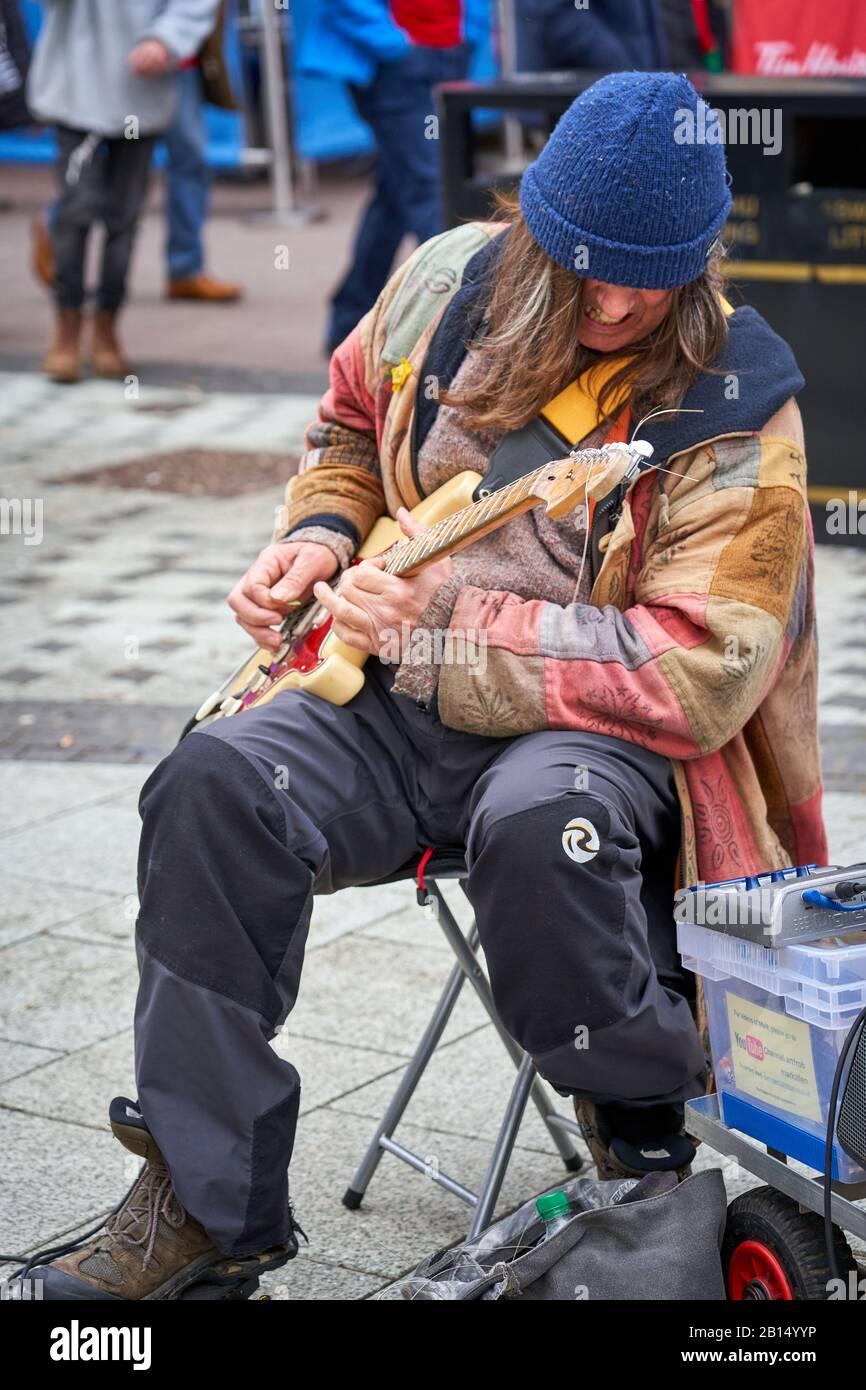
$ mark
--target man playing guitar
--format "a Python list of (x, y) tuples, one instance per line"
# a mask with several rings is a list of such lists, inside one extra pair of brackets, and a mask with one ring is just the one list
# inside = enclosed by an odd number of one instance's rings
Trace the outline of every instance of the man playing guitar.
[[(298, 1249), (286, 1182), (299, 1104), (299, 1074), (269, 1046), (296, 999), (314, 895), (381, 880), (430, 846), (460, 848), (496, 1003), (506, 1027), (560, 1094), (571, 1096), (601, 1177), (687, 1169), (695, 1149), (682, 1130), (682, 1103), (705, 1090), (708, 1069), (686, 977), (679, 968), (671, 907), (676, 886), (826, 859), (816, 724), (816, 659), (811, 537), (801, 423), (794, 397), (803, 383), (789, 348), (750, 307), (732, 308), (723, 295), (720, 237), (731, 203), (721, 145), (678, 141), (679, 114), (700, 101), (684, 76), (625, 72), (603, 78), (574, 101), (497, 222), (465, 224), (421, 246), (394, 274), (376, 304), (333, 355), (330, 381), (275, 535), (229, 596), (237, 620), (260, 648), (244, 697), (228, 695), (151, 775), (142, 792), (135, 1102), (114, 1102), (111, 1127), (147, 1164), (122, 1208), (89, 1244), (36, 1271), (49, 1298), (164, 1298), (231, 1256), (239, 1270), (277, 1268)], [(396, 517), (408, 538), (424, 531), (413, 510), (470, 474), (490, 518), (504, 489), (561, 458), (575, 445), (583, 482), (566, 509), (527, 505), (459, 550), (416, 543), (431, 563), (397, 566), (387, 557), (352, 563), (380, 516)], [(350, 698), (274, 685), (285, 669), (289, 615), (315, 600), (363, 674)], [(653, 455), (591, 483), (594, 458), (610, 468), (639, 428)], [(465, 634), (462, 660), (418, 634)]]

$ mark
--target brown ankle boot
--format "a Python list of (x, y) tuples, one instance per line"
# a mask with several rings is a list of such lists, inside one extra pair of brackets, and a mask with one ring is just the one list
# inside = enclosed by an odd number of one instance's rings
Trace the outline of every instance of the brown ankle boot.
[(173, 1189), (171, 1179), (159, 1149), (130, 1102), (124, 1102), (136, 1122), (120, 1122), (115, 1101), (111, 1114), (111, 1129), (123, 1146), (145, 1159), (145, 1165), (122, 1207), (110, 1217), (101, 1231), (78, 1250), (32, 1270), (30, 1278), (41, 1281), (45, 1300), (139, 1300), (168, 1298), (180, 1287), (195, 1281), (201, 1271), (223, 1259), (200, 1224), (183, 1209)]
[(251, 1256), (235, 1257), (221, 1255), (199, 1222), (184, 1210), (174, 1190), (168, 1168), (135, 1103), (121, 1096), (110, 1104), (111, 1131), (125, 1148), (145, 1160), (145, 1165), (121, 1207), (111, 1215), (98, 1233), (72, 1252), (29, 1269), (29, 1280), (41, 1282), (41, 1298), (50, 1301), (83, 1301), (168, 1300), (178, 1298), (189, 1286), (206, 1283), (226, 1290), (227, 1296), (247, 1296), (247, 1285), (254, 1289), (259, 1274), (281, 1267), (298, 1252), (296, 1231), (300, 1231), (289, 1206), (290, 1236), (287, 1243)]
[(100, 376), (110, 378), (122, 378), (129, 374), (129, 365), (124, 357), (116, 335), (117, 314), (113, 311), (105, 310), (97, 310), (94, 316), (91, 360), (94, 372)]
[(79, 358), (82, 318), (81, 310), (62, 308), (56, 311), (53, 340), (43, 360), (42, 370), (55, 381), (66, 384), (76, 383), (80, 378)]
[(590, 1151), (600, 1180), (613, 1180), (628, 1177), (644, 1178), (649, 1172), (674, 1171), (681, 1181), (691, 1175), (691, 1162), (695, 1154), (695, 1146), (682, 1131), (672, 1133), (643, 1147), (624, 1141), (611, 1133), (602, 1108), (585, 1098), (574, 1097), (575, 1114), (585, 1142)]

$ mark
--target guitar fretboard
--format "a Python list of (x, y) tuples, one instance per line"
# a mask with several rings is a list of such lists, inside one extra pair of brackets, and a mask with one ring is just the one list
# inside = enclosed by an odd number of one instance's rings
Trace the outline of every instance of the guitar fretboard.
[[(491, 523), (506, 519), (509, 513), (520, 507), (531, 493), (534, 485), (552, 465), (548, 462), (513, 482), (502, 487), (430, 527), (419, 535), (397, 542), (388, 553), (385, 569), (387, 573), (398, 575), (431, 560), (471, 534), (481, 531)], [(571, 457), (574, 466), (601, 460), (602, 450), (582, 450)]]

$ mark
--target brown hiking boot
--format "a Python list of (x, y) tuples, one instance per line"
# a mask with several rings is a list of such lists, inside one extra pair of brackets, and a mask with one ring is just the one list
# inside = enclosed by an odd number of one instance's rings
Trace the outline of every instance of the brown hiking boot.
[[(635, 1134), (625, 1137), (613, 1131), (612, 1124), (627, 1111), (627, 1107), (599, 1106), (584, 1098), (574, 1097), (576, 1119), (595, 1163), (599, 1180), (617, 1180), (626, 1177), (641, 1178), (652, 1172), (675, 1172), (680, 1180), (691, 1175), (691, 1164), (696, 1152), (695, 1146), (676, 1123), (676, 1115), (672, 1106), (654, 1107), (644, 1113), (650, 1132), (640, 1139)], [(635, 1108), (628, 1112), (630, 1124), (621, 1124), (623, 1129), (641, 1125), (641, 1109)], [(662, 1123), (669, 1132), (658, 1134), (659, 1119), (657, 1113), (665, 1112)]]
[(34, 276), (46, 289), (52, 289), (55, 283), (56, 265), (53, 245), (45, 218), (42, 214), (38, 214), (31, 222), (31, 268)]
[(145, 1159), (145, 1166), (119, 1210), (110, 1216), (102, 1230), (81, 1248), (31, 1272), (31, 1279), (42, 1279), (45, 1300), (139, 1300), (167, 1298), (197, 1278), (202, 1270), (224, 1259), (200, 1224), (185, 1212), (173, 1190), (170, 1175), (158, 1148), (131, 1101), (120, 1102), (129, 1112), (127, 1124), (119, 1116), (119, 1103), (115, 1101), (111, 1109), (111, 1129), (124, 1147)]
[(195, 300), (207, 302), (234, 302), (242, 297), (243, 289), (238, 285), (222, 281), (206, 273), (199, 273), (191, 276), (170, 280), (166, 290), (166, 298), (172, 300)]
[(129, 365), (124, 357), (116, 335), (117, 314), (113, 311), (99, 310), (94, 314), (91, 359), (94, 372), (101, 377), (112, 378), (122, 378), (129, 374)]
[(81, 310), (62, 308), (56, 311), (53, 340), (43, 359), (42, 371), (57, 383), (70, 384), (77, 382), (80, 378), (79, 357), (82, 320)]
[(117, 1301), (247, 1297), (257, 1286), (257, 1275), (280, 1267), (297, 1254), (299, 1228), (289, 1206), (290, 1234), (288, 1242), (255, 1255), (236, 1257), (223, 1255), (212, 1243), (202, 1225), (184, 1210), (175, 1192), (167, 1166), (135, 1103), (121, 1096), (110, 1104), (110, 1124), (115, 1137), (131, 1152), (145, 1159), (145, 1165), (128, 1195), (96, 1235), (47, 1263), (27, 1268), (28, 1279), (41, 1282), (41, 1298), (50, 1301)]

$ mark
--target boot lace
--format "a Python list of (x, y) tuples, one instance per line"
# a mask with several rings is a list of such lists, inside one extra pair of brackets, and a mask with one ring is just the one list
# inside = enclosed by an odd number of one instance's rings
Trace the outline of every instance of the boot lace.
[(114, 1244), (130, 1249), (143, 1249), (142, 1268), (148, 1270), (155, 1262), (153, 1253), (159, 1231), (160, 1220), (172, 1230), (180, 1230), (187, 1221), (187, 1214), (176, 1196), (168, 1170), (164, 1165), (147, 1162), (126, 1203), (107, 1223), (97, 1248), (109, 1249)]

